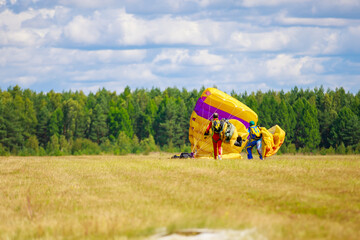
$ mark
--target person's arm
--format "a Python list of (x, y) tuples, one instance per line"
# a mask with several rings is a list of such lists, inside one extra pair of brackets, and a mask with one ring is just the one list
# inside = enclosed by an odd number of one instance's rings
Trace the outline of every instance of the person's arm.
[(209, 135), (210, 128), (212, 127), (212, 122), (211, 120), (205, 132), (205, 135)]

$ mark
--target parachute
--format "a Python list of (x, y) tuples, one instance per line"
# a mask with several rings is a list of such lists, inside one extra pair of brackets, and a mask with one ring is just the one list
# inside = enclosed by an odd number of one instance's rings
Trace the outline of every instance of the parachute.
[(269, 157), (275, 154), (279, 149), (283, 143), (285, 138), (285, 131), (281, 129), (277, 124), (269, 129), (267, 129), (263, 127), (261, 127), (262, 139), (262, 151), (263, 157)]
[[(217, 89), (213, 88), (207, 88), (201, 95), (196, 104), (190, 118), (189, 136), (189, 140), (191, 144), (191, 150), (195, 158), (212, 158), (213, 154), (213, 146), (211, 136), (205, 138), (204, 134), (207, 127), (212, 118), (213, 113), (217, 112), (223, 125), (220, 135), (223, 141), (222, 148), (223, 149), (222, 156), (224, 159), (229, 158), (241, 158), (240, 154), (247, 143), (249, 134), (248, 130), (250, 126), (249, 122), (253, 120), (256, 126), (258, 118), (257, 114), (247, 106), (236, 99)], [(261, 126), (262, 140), (262, 148), (261, 150), (263, 157), (268, 157), (274, 155), (279, 149), (283, 143), (285, 138), (285, 132), (277, 124), (269, 129)]]
[[(217, 89), (213, 88), (207, 88), (201, 95), (196, 104), (190, 118), (189, 139), (192, 151), (196, 158), (203, 157), (212, 157), (213, 153), (213, 147), (211, 137), (204, 138), (204, 133), (208, 125), (212, 118), (213, 113), (218, 113), (220, 120), (227, 119), (230, 124), (226, 123), (221, 133), (225, 140), (222, 145), (223, 150), (222, 154), (223, 158), (241, 158), (240, 153), (246, 145), (246, 141), (242, 141), (240, 146), (235, 146), (234, 143), (240, 136), (242, 140), (247, 140), (248, 134), (249, 123), (251, 120), (257, 123), (258, 117), (254, 111), (236, 99)], [(232, 132), (232, 137), (228, 134)]]

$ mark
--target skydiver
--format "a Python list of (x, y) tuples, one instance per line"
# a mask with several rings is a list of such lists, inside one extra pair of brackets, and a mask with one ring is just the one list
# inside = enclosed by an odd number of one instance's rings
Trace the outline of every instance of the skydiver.
[(215, 113), (214, 112), (212, 122), (211, 120), (204, 134), (206, 136), (210, 135), (208, 134), (211, 128), (213, 133), (212, 138), (214, 153), (214, 159), (222, 160), (220, 159), (222, 159), (221, 154), (222, 156), (222, 149), (221, 144), (222, 146), (222, 141), (220, 135), (222, 128), (221, 124), (218, 118), (218, 113)]
[(253, 159), (252, 153), (252, 149), (256, 144), (257, 151), (261, 160), (263, 160), (263, 157), (261, 153), (262, 141), (262, 136), (261, 131), (259, 127), (255, 125), (254, 121), (250, 121), (250, 126), (248, 130), (249, 132), (249, 139), (248, 143), (246, 147), (248, 155), (247, 153), (248, 160), (249, 159)]

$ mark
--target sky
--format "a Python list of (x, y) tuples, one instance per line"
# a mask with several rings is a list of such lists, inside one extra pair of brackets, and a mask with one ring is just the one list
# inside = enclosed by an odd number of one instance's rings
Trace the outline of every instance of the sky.
[(137, 88), (150, 89), (154, 87), (163, 90), (169, 87), (191, 90), (216, 86), (227, 93), (233, 91), (237, 93), (263, 91), (289, 91), (296, 86), (303, 89), (312, 89), (321, 87), (333, 90), (342, 87), (348, 92), (356, 94), (360, 88), (360, 0), (94, 0), (0, 0), (0, 88), (4, 90), (11, 86), (19, 85), (22, 89), (29, 88), (38, 92), (80, 90), (86, 93), (95, 92), (103, 88), (111, 91), (122, 92), (127, 85), (133, 90)]

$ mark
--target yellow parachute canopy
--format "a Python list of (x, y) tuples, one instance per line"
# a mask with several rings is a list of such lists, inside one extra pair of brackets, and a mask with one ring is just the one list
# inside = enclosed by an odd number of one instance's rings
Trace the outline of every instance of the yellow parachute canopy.
[[(223, 151), (223, 158), (241, 158), (240, 153), (245, 146), (247, 141), (242, 141), (241, 146), (235, 146), (234, 143), (239, 135), (243, 140), (247, 140), (248, 134), (249, 122), (253, 120), (256, 124), (259, 118), (254, 111), (236, 99), (217, 89), (213, 88), (207, 88), (198, 100), (193, 111), (190, 119), (189, 138), (191, 145), (192, 151), (195, 155), (195, 157), (206, 157), (211, 158), (213, 155), (213, 146), (211, 136), (204, 138), (204, 133), (208, 125), (212, 118), (213, 113), (218, 113), (220, 119), (228, 119), (231, 124), (235, 126), (236, 130), (229, 141), (224, 141), (222, 145)], [(222, 136), (226, 130), (226, 126), (223, 130)]]
[(283, 143), (285, 138), (285, 131), (281, 129), (277, 124), (269, 129), (264, 128), (266, 127), (261, 127), (262, 139), (262, 153), (263, 157), (268, 157), (274, 155), (279, 149)]

